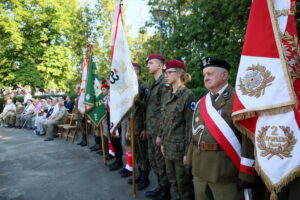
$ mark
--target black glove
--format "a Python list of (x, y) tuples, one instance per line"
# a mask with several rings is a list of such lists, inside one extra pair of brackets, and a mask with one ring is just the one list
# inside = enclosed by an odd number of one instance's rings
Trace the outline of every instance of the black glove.
[(192, 177), (192, 166), (190, 165), (184, 165), (186, 173), (188, 176)]
[(249, 188), (253, 188), (253, 183), (251, 183), (247, 181), (239, 179), (238, 180), (238, 189), (243, 190), (241, 189)]

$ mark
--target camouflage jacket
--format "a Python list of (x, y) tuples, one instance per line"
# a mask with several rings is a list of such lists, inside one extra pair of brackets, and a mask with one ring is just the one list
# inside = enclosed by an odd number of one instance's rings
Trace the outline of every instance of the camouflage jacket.
[(192, 134), (191, 125), (192, 117), (196, 102), (195, 101), (195, 97), (191, 90), (184, 87), (179, 89), (173, 94), (171, 90), (166, 93), (161, 109), (162, 113), (162, 123), (161, 127), (162, 143), (164, 147), (165, 157), (171, 160), (175, 159), (178, 160), (182, 160), (188, 148), (189, 142), (191, 138)]
[(145, 113), (145, 102), (146, 98), (149, 93), (149, 91), (147, 83), (141, 79), (138, 80), (139, 90), (139, 96), (137, 100), (135, 102), (135, 108), (133, 112), (134, 119), (135, 133), (137, 135), (139, 135), (142, 130), (144, 129)]
[(161, 109), (163, 96), (166, 92), (167, 90), (165, 86), (166, 82), (165, 83), (164, 75), (161, 75), (157, 80), (153, 81), (151, 85), (149, 87), (149, 95), (147, 96), (146, 103), (145, 125), (145, 129), (147, 133), (147, 134), (154, 135), (160, 135), (160, 128), (159, 124), (161, 123)]

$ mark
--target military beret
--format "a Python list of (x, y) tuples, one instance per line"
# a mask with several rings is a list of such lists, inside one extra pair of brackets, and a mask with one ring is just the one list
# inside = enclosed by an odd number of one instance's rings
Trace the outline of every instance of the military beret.
[(105, 84), (102, 84), (101, 88), (109, 88), (109, 86), (106, 82)]
[(204, 68), (213, 66), (214, 67), (218, 67), (226, 69), (228, 72), (230, 69), (230, 64), (224, 60), (210, 57), (205, 57), (207, 58), (202, 59), (202, 63), (201, 70), (203, 71)]
[(163, 61), (164, 63), (165, 59), (161, 54), (153, 53), (155, 54), (150, 54), (146, 59), (147, 64), (149, 60), (154, 59), (159, 59)]
[(167, 61), (163, 68), (164, 71), (171, 68), (180, 68), (185, 70), (186, 66), (182, 61), (174, 59), (170, 59), (172, 60)]
[(134, 62), (131, 64), (135, 67), (137, 67), (141, 68), (141, 65), (138, 63)]

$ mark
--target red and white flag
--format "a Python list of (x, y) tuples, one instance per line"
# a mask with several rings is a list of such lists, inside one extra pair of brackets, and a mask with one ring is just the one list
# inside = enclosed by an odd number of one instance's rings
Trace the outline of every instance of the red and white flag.
[[(79, 112), (83, 114), (92, 106), (89, 106), (85, 104), (84, 103), (86, 91), (86, 84), (88, 69), (89, 59), (89, 55), (85, 55), (82, 67), (82, 74), (80, 82), (80, 92), (78, 96), (78, 110), (81, 111)], [(86, 52), (88, 52), (85, 54), (87, 54), (91, 53), (93, 46), (89, 44), (87, 46), (88, 48)]]
[(138, 81), (131, 61), (129, 49), (123, 25), (122, 21), (121, 12), (121, 4), (118, 4), (115, 10), (115, 13), (112, 31), (112, 45), (111, 60), (112, 60), (110, 76), (110, 132), (114, 133), (116, 129), (121, 122), (122, 118), (128, 113), (134, 104), (135, 99), (138, 94)]
[(232, 116), (235, 123), (240, 130), (251, 138), (254, 144), (255, 148), (256, 161), (255, 166), (257, 171), (271, 192), (271, 197), (276, 199), (276, 194), (288, 183), (300, 175), (300, 156), (298, 155), (300, 150), (300, 123), (299, 104), (298, 104), (300, 92), (300, 61), (299, 59), (300, 51), (294, 17), (295, 15), (296, 0), (253, 0), (252, 4), (241, 58), (236, 83), (236, 93), (234, 101), (233, 112)]

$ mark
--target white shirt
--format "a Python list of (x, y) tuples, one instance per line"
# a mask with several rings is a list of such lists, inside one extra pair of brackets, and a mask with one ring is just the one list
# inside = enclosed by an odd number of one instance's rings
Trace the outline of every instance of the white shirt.
[(32, 95), (29, 93), (25, 95), (24, 98), (24, 104), (27, 103), (27, 100), (32, 99)]
[(35, 92), (35, 96), (39, 96), (43, 95), (43, 93), (39, 91), (37, 92)]
[(34, 105), (32, 104), (29, 105), (29, 103), (25, 108), (23, 112), (23, 113), (28, 114), (28, 113), (31, 109), (33, 112), (34, 108)]
[(58, 102), (54, 107), (53, 111), (51, 115), (51, 117), (56, 115), (59, 111), (59, 109)]
[(15, 113), (16, 109), (16, 106), (12, 103), (7, 105), (4, 107), (3, 113), (5, 113), (9, 111), (9, 110), (13, 110)]

